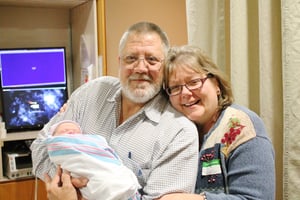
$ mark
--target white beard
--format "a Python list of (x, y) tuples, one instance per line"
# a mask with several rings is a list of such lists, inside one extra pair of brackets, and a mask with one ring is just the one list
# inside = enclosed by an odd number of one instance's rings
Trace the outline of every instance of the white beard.
[[(132, 89), (129, 84), (131, 79), (133, 79), (133, 77), (137, 77), (134, 75), (130, 77), (129, 77), (125, 84), (121, 82), (122, 88), (122, 93), (129, 99), (133, 102), (138, 103), (145, 103), (152, 99), (160, 90), (161, 88), (162, 80), (158, 80), (160, 81), (157, 83), (153, 83), (147, 86), (141, 85), (139, 87), (139, 84), (136, 88)], [(147, 76), (146, 75), (146, 79), (151, 80), (153, 80)], [(145, 78), (145, 75), (142, 77)]]

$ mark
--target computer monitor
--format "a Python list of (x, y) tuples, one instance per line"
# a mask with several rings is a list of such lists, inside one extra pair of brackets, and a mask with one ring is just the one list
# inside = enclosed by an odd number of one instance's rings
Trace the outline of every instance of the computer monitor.
[(42, 128), (59, 110), (62, 106), (67, 100), (67, 88), (55, 86), (55, 87), (24, 88), (12, 89), (2, 89), (2, 99), (4, 107), (3, 108), (3, 115), (7, 132), (13, 132), (31, 130), (38, 130)]
[(67, 90), (66, 57), (66, 52), (64, 47), (52, 47), (44, 48), (30, 48), (0, 49), (0, 68), (1, 90), (4, 123), (8, 133), (18, 131), (41, 129), (59, 110), (62, 105), (67, 101), (68, 96)]
[(0, 49), (0, 66), (1, 84), (2, 88), (15, 87), (22, 87), (41, 86), (57, 84), (66, 84), (66, 70), (65, 51), (65, 47), (51, 48), (47, 48), (9, 49)]

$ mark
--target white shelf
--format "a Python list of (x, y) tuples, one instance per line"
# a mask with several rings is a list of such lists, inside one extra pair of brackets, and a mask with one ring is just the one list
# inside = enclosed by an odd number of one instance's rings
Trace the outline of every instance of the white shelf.
[(19, 6), (38, 7), (46, 7), (51, 8), (49, 7), (66, 8), (72, 8), (84, 3), (85, 3), (89, 0), (0, 0), (0, 5), (5, 6)]
[(1, 139), (0, 140), (3, 141), (10, 141), (21, 140), (32, 139), (36, 138), (36, 135), (37, 137), (39, 131), (23, 131), (25, 132), (20, 132), (6, 133), (6, 137)]

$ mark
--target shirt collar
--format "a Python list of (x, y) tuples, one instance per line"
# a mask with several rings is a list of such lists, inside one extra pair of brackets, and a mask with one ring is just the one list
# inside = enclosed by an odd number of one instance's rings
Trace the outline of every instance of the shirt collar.
[(159, 122), (162, 114), (168, 104), (168, 99), (161, 93), (163, 92), (159, 92), (155, 97), (144, 106), (144, 112), (147, 117), (148, 118), (153, 121), (157, 123)]

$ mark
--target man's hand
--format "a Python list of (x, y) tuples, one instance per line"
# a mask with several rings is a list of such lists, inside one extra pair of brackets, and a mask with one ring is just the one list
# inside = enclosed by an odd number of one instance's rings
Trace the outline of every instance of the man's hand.
[(79, 189), (87, 186), (87, 184), (89, 180), (86, 178), (82, 177), (76, 178), (72, 177), (71, 180), (72, 183), (74, 187), (79, 188)]
[(77, 196), (77, 192), (75, 188), (72, 184), (71, 181), (71, 177), (69, 172), (65, 171), (62, 172), (62, 170), (59, 166), (56, 173), (57, 174), (53, 177), (52, 181), (48, 174), (45, 175), (45, 181), (46, 185), (47, 197), (50, 200), (77, 200), (82, 198)]

